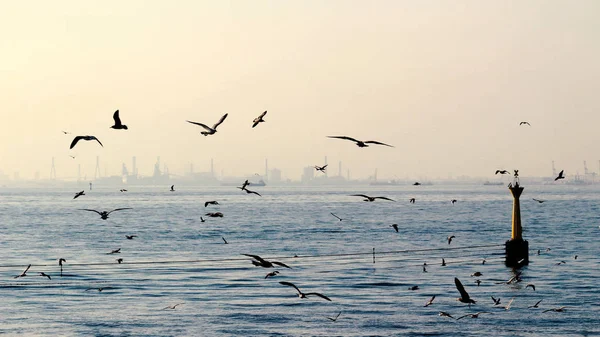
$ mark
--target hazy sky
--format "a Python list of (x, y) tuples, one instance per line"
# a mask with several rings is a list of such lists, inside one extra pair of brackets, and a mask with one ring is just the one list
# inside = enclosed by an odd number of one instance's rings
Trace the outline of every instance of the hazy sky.
[[(93, 176), (96, 155), (101, 157), (101, 172), (118, 173), (124, 161), (131, 169), (131, 156), (136, 155), (140, 174), (150, 175), (158, 155), (173, 173), (182, 174), (192, 162), (196, 171), (207, 171), (213, 157), (217, 171), (234, 176), (264, 171), (264, 158), (269, 158), (270, 167), (280, 167), (286, 177), (298, 179), (304, 166), (322, 164), (326, 154), (335, 174), (340, 159), (353, 177), (368, 176), (378, 167), (380, 177), (443, 177), (463, 175), (491, 176), (496, 168), (519, 168), (523, 175), (551, 175), (551, 161), (569, 174), (583, 173), (583, 159), (596, 172), (600, 155), (600, 28), (599, 1), (219, 1), (70, 1), (3, 2), (0, 6), (0, 90), (2, 118), (0, 125), (0, 171), (30, 179), (38, 169), (42, 178), (49, 176), (51, 157), (55, 157), (58, 177), (75, 177), (78, 163), (88, 176)], [(365, 140), (377, 140), (397, 146), (360, 148), (344, 140), (327, 139), (326, 135), (346, 135)], [(214, 136), (200, 136), (201, 128), (185, 122), (189, 120), (213, 124), (226, 112), (230, 115)], [(84, 142), (68, 150), (73, 135), (95, 134), (105, 146)], [(113, 112), (118, 108), (129, 131), (111, 130)], [(267, 122), (252, 130), (251, 121), (265, 109)], [(532, 127), (518, 126), (520, 121), (529, 121)], [(65, 137), (60, 130), (74, 133)]]

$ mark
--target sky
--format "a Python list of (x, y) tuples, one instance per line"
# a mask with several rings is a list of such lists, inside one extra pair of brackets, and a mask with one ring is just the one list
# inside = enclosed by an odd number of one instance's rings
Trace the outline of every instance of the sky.
[[(599, 1), (336, 1), (187, 1), (115, 0), (89, 1), (3, 2), (0, 6), (0, 96), (2, 101), (0, 131), (0, 170), (9, 175), (19, 171), (21, 178), (49, 177), (52, 158), (59, 178), (76, 178), (78, 164), (86, 176), (92, 176), (99, 155), (102, 173), (119, 174), (123, 162), (131, 169), (131, 156), (136, 156), (140, 175), (151, 175), (158, 156), (171, 173), (184, 174), (192, 163), (195, 171), (209, 171), (212, 157), (217, 172), (228, 176), (263, 173), (265, 157), (288, 178), (299, 179), (303, 167), (324, 164), (325, 155), (335, 175), (339, 160), (354, 178), (370, 176), (377, 168), (380, 177), (446, 178), (467, 175), (494, 178), (495, 169), (518, 169), (523, 176), (550, 176), (552, 161), (569, 175), (583, 172), (583, 160), (593, 172), (599, 169), (600, 82)], [(376, 140), (396, 146), (359, 148), (349, 141), (326, 138), (332, 135), (345, 135), (364, 140)], [(215, 135), (204, 137), (188, 120), (212, 125), (225, 113), (230, 114)], [(105, 147), (85, 141), (68, 150), (74, 135), (96, 135)], [(112, 130), (112, 114), (117, 108), (128, 130)], [(252, 129), (252, 120), (267, 109), (266, 122)], [(532, 126), (518, 124), (527, 120)]]

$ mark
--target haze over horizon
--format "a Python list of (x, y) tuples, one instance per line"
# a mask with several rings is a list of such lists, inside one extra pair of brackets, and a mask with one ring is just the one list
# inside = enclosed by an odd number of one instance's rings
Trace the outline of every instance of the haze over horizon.
[[(42, 178), (48, 178), (52, 156), (59, 176), (76, 176), (78, 163), (88, 176), (94, 172), (96, 156), (102, 157), (102, 172), (120, 172), (122, 162), (131, 169), (131, 156), (136, 156), (140, 174), (150, 176), (157, 156), (175, 173), (184, 173), (192, 162), (196, 171), (207, 171), (213, 157), (217, 171), (229, 176), (264, 172), (264, 159), (295, 180), (304, 166), (321, 165), (327, 155), (332, 175), (336, 175), (338, 161), (356, 177), (367, 177), (377, 168), (381, 177), (407, 177), (490, 176), (498, 169), (518, 169), (526, 176), (551, 176), (551, 160), (568, 175), (583, 173), (583, 160), (587, 160), (590, 171), (597, 172), (600, 155), (596, 129), (599, 124), (600, 46), (598, 42), (600, 2), (594, 1), (465, 1), (461, 2), (417, 1), (180, 1), (176, 4), (156, 1), (105, 1), (98, 3), (69, 0), (60, 2), (8, 3), (1, 5), (0, 28), (5, 34), (0, 43), (0, 90), (3, 94), (4, 121), (0, 125), (0, 170), (9, 175), (19, 170), (21, 178), (32, 178), (39, 169)], [(359, 148), (349, 141), (325, 138), (331, 135), (345, 135), (364, 140), (377, 140), (396, 146)], [(230, 114), (215, 135), (204, 137), (188, 120), (213, 125), (225, 112)], [(74, 135), (95, 135), (104, 143), (81, 142), (72, 150), (68, 149)], [(118, 110), (129, 130), (111, 130), (113, 111)], [(265, 122), (252, 129), (252, 120), (266, 109)], [(529, 121), (531, 126), (519, 126), (520, 121)]]

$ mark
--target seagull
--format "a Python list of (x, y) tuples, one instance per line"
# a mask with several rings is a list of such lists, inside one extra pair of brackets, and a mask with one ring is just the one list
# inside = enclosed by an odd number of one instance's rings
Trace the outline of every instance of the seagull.
[(109, 211), (104, 211), (100, 212), (96, 210), (90, 209), (78, 209), (80, 210), (91, 211), (96, 213), (100, 215), (102, 220), (107, 220), (110, 213), (121, 210), (131, 209), (133, 208), (119, 208)]
[(128, 240), (132, 240), (134, 238), (138, 236), (136, 235), (125, 235)]
[(478, 315), (485, 314), (489, 314), (489, 312), (480, 312), (473, 314), (469, 314), (458, 317), (456, 320), (459, 320), (466, 317), (477, 318), (480, 316)]
[(277, 276), (275, 275), (279, 274), (279, 271), (274, 271), (272, 272), (271, 272), (267, 274), (266, 273), (265, 279), (268, 279), (266, 278)]
[(218, 205), (220, 204), (216, 201), (209, 201), (205, 202), (205, 207), (208, 207), (206, 206), (210, 204), (213, 205)]
[(212, 135), (216, 133), (217, 131), (217, 127), (225, 120), (228, 115), (227, 112), (226, 114), (222, 116), (220, 120), (211, 128), (204, 124), (187, 120), (188, 123), (191, 123), (202, 127), (207, 131), (202, 131), (201, 134), (205, 136)]
[(410, 197), (409, 202), (414, 204), (416, 200), (415, 198), (411, 198)]
[(126, 192), (129, 190), (125, 189), (120, 189), (120, 192)]
[(476, 301), (470, 298), (469, 294), (467, 293), (459, 279), (455, 277), (454, 281), (457, 289), (461, 295), (461, 297), (456, 299), (461, 302), (469, 305), (477, 303), (476, 302)]
[(449, 236), (448, 235), (447, 239), (449, 246), (451, 243), (453, 238), (455, 238), (455, 236), (453, 235)]
[(420, 186), (422, 184), (418, 182), (413, 183), (412, 185), (416, 186)]
[(368, 147), (367, 143), (368, 144), (371, 144), (382, 145), (390, 147), (395, 147), (381, 142), (375, 141), (360, 141), (350, 137), (344, 136), (326, 136), (329, 138), (335, 138), (339, 139), (348, 140), (355, 142), (358, 147)]
[(76, 136), (73, 140), (70, 146), (70, 150), (71, 149), (80, 141), (78, 140), (83, 140), (81, 139), (88, 141), (95, 140), (103, 147), (102, 143), (94, 136), (91, 136), (88, 135), (84, 136)]
[(366, 198), (364, 201), (371, 202), (375, 201), (377, 199), (382, 199), (384, 200), (395, 201), (386, 197), (370, 197), (366, 195), (362, 194), (354, 194), (349, 196), (358, 196)]
[(564, 306), (562, 307), (556, 308), (544, 310), (543, 313), (551, 311), (558, 312), (562, 312), (566, 311), (565, 307)]
[(119, 117), (119, 110), (116, 110), (113, 115), (113, 117), (115, 125), (114, 125), (109, 128), (118, 129), (122, 129), (126, 130), (128, 129), (127, 125), (123, 125)]
[(341, 315), (341, 311), (334, 317), (325, 317), (328, 319), (334, 322), (337, 321), (338, 317)]
[(531, 126), (529, 122), (523, 121), (525, 122), (520, 122), (519, 126), (520, 125), (526, 125)]
[(476, 272), (472, 274), (471, 273), (471, 277), (479, 277), (483, 275), (481, 272)]
[(117, 264), (121, 264), (123, 261), (123, 259), (122, 258), (119, 258), (115, 260), (119, 263)]
[(560, 179), (564, 179), (565, 178), (564, 175), (564, 170), (562, 170), (558, 173), (560, 174), (554, 179), (556, 181)]
[(267, 114), (267, 111), (264, 111), (262, 114), (253, 120), (253, 128), (257, 126), (260, 123), (266, 121), (262, 118)]
[(241, 254), (252, 258), (255, 259), (251, 261), (254, 266), (258, 266), (266, 268), (272, 268), (276, 267), (273, 265), (276, 265), (291, 269), (292, 268), (283, 263), (275, 261), (268, 261), (264, 259), (257, 255), (245, 254)]
[(454, 317), (450, 315), (450, 314), (446, 312), (440, 311), (438, 315), (441, 317), (445, 317), (454, 318)]
[(454, 204), (458, 201), (456, 199), (452, 199), (451, 202), (453, 204)]
[(491, 295), (491, 299), (493, 300), (495, 306), (500, 304), (500, 300), (502, 299), (499, 298), (497, 299), (492, 296)]
[(574, 260), (577, 260), (578, 256), (579, 255), (575, 255), (574, 258)]
[(81, 191), (76, 193), (74, 197), (72, 198), (74, 199), (78, 198), (80, 196), (85, 195), (84, 191), (83, 190)]
[(62, 278), (63, 266), (63, 262), (67, 262), (66, 261), (64, 258), (60, 258), (58, 262), (59, 262), (60, 270), (60, 275)]
[(292, 283), (284, 281), (280, 281), (279, 283), (283, 285), (289, 286), (295, 288), (298, 293), (299, 298), (306, 298), (309, 296), (313, 295), (318, 296), (328, 301), (331, 301), (331, 299), (326, 296), (319, 293), (314, 292), (308, 293), (302, 293), (297, 286), (296, 286)]
[(201, 222), (205, 222), (207, 220), (203, 219), (203, 218), (204, 217), (200, 217)]
[(534, 292), (536, 289), (536, 288), (534, 284), (528, 284), (527, 283), (526, 288), (531, 287), (533, 290)]
[(176, 191), (174, 189), (174, 185), (172, 185), (170, 189), (171, 192)]
[(397, 224), (393, 224), (389, 226), (393, 228), (395, 228), (393, 229), (397, 232), (399, 232), (398, 226)]
[(514, 300), (514, 296), (505, 307), (505, 310), (510, 310), (511, 307)]
[(319, 167), (320, 166), (315, 166), (313, 167), (317, 170), (315, 171), (320, 171), (324, 173), (325, 173), (325, 170), (328, 165), (326, 163), (326, 165)]
[(446, 263), (444, 258), (442, 258), (442, 262), (441, 266), (446, 266)]
[(505, 174), (510, 174), (510, 172), (506, 170), (496, 170), (495, 175), (496, 173), (496, 175), (500, 173), (500, 174), (504, 175)]
[(224, 244), (228, 244), (227, 240), (223, 237), (222, 238), (223, 242), (224, 240)]
[(343, 221), (344, 220), (333, 213), (329, 213), (338, 219), (339, 221)]
[(542, 200), (533, 198), (533, 200), (539, 203), (542, 203), (546, 201), (544, 200)]
[(417, 285), (413, 286), (412, 286), (408, 288), (408, 290), (415, 291), (419, 289), (419, 286)]
[(14, 278), (25, 277), (26, 275), (27, 277), (26, 272), (30, 269), (31, 265), (30, 263), (27, 268), (19, 275), (15, 276)]
[(434, 298), (435, 300), (436, 295), (434, 295), (425, 303), (424, 307), (427, 307), (433, 304)]
[(121, 248), (119, 248), (115, 250), (110, 251), (112, 252), (106, 253), (108, 255), (116, 254), (120, 253)]
[(223, 217), (223, 213), (219, 212), (211, 212), (204, 214), (210, 217)]
[(532, 306), (528, 306), (528, 308), (538, 308), (540, 303), (544, 300), (543, 299), (541, 300), (540, 300), (533, 305)]
[(261, 194), (257, 193), (259, 192), (249, 190), (244, 188), (245, 189), (241, 189), (244, 191), (248, 194), (255, 194), (259, 196), (261, 196)]
[(511, 277), (506, 283), (506, 284), (510, 284), (514, 282), (520, 282), (521, 280), (520, 278), (521, 272), (517, 272), (517, 274)]
[(51, 279), (51, 277), (43, 272), (39, 272), (39, 276), (47, 277), (50, 281)]
[(249, 181), (247, 180), (245, 180), (245, 181), (242, 186), (243, 187), (238, 187), (239, 189), (244, 190), (246, 189), (246, 186), (250, 185)]
[(177, 303), (177, 304), (169, 306), (166, 307), (161, 310), (165, 310), (168, 309), (173, 310), (178, 306), (183, 304), (185, 303)]

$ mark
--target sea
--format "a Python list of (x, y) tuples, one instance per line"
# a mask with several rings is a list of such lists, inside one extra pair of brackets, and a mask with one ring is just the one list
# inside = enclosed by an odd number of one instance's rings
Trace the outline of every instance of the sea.
[[(600, 187), (596, 185), (534, 184), (521, 183), (525, 189), (520, 199), (524, 239), (528, 241), (530, 263), (517, 271), (504, 265), (504, 244), (510, 238), (513, 199), (506, 186), (461, 185), (397, 186), (273, 186), (255, 187), (261, 196), (245, 193), (234, 187), (209, 187), (163, 186), (129, 187), (122, 193), (118, 187), (96, 186), (77, 199), (72, 198), (81, 188), (0, 188), (0, 335), (13, 336), (600, 336)], [(456, 277), (477, 303), (469, 306), (457, 301)], [(280, 262), (290, 267), (265, 268), (252, 265), (253, 258), (242, 254), (258, 255), (266, 260)], [(316, 292), (331, 298), (331, 302), (315, 295), (300, 299), (295, 289), (278, 282), (291, 282), (305, 293)], [(395, 201), (380, 200), (369, 202), (351, 194), (389, 197)], [(106, 221), (89, 209), (107, 211), (119, 208), (131, 208), (112, 212)], [(521, 282), (506, 283), (519, 272)], [(221, 212), (224, 217), (208, 217), (208, 212)], [(205, 205), (205, 201), (218, 201), (218, 205)], [(61, 277), (60, 258), (65, 259)], [(30, 265), (25, 276), (16, 278)], [(272, 271), (280, 272), (274, 276), (265, 278)], [(440, 311), (454, 318), (439, 316)], [(501, 300), (496, 306), (491, 297)], [(433, 304), (424, 306), (434, 296)], [(480, 313), (476, 319), (467, 315)]]

